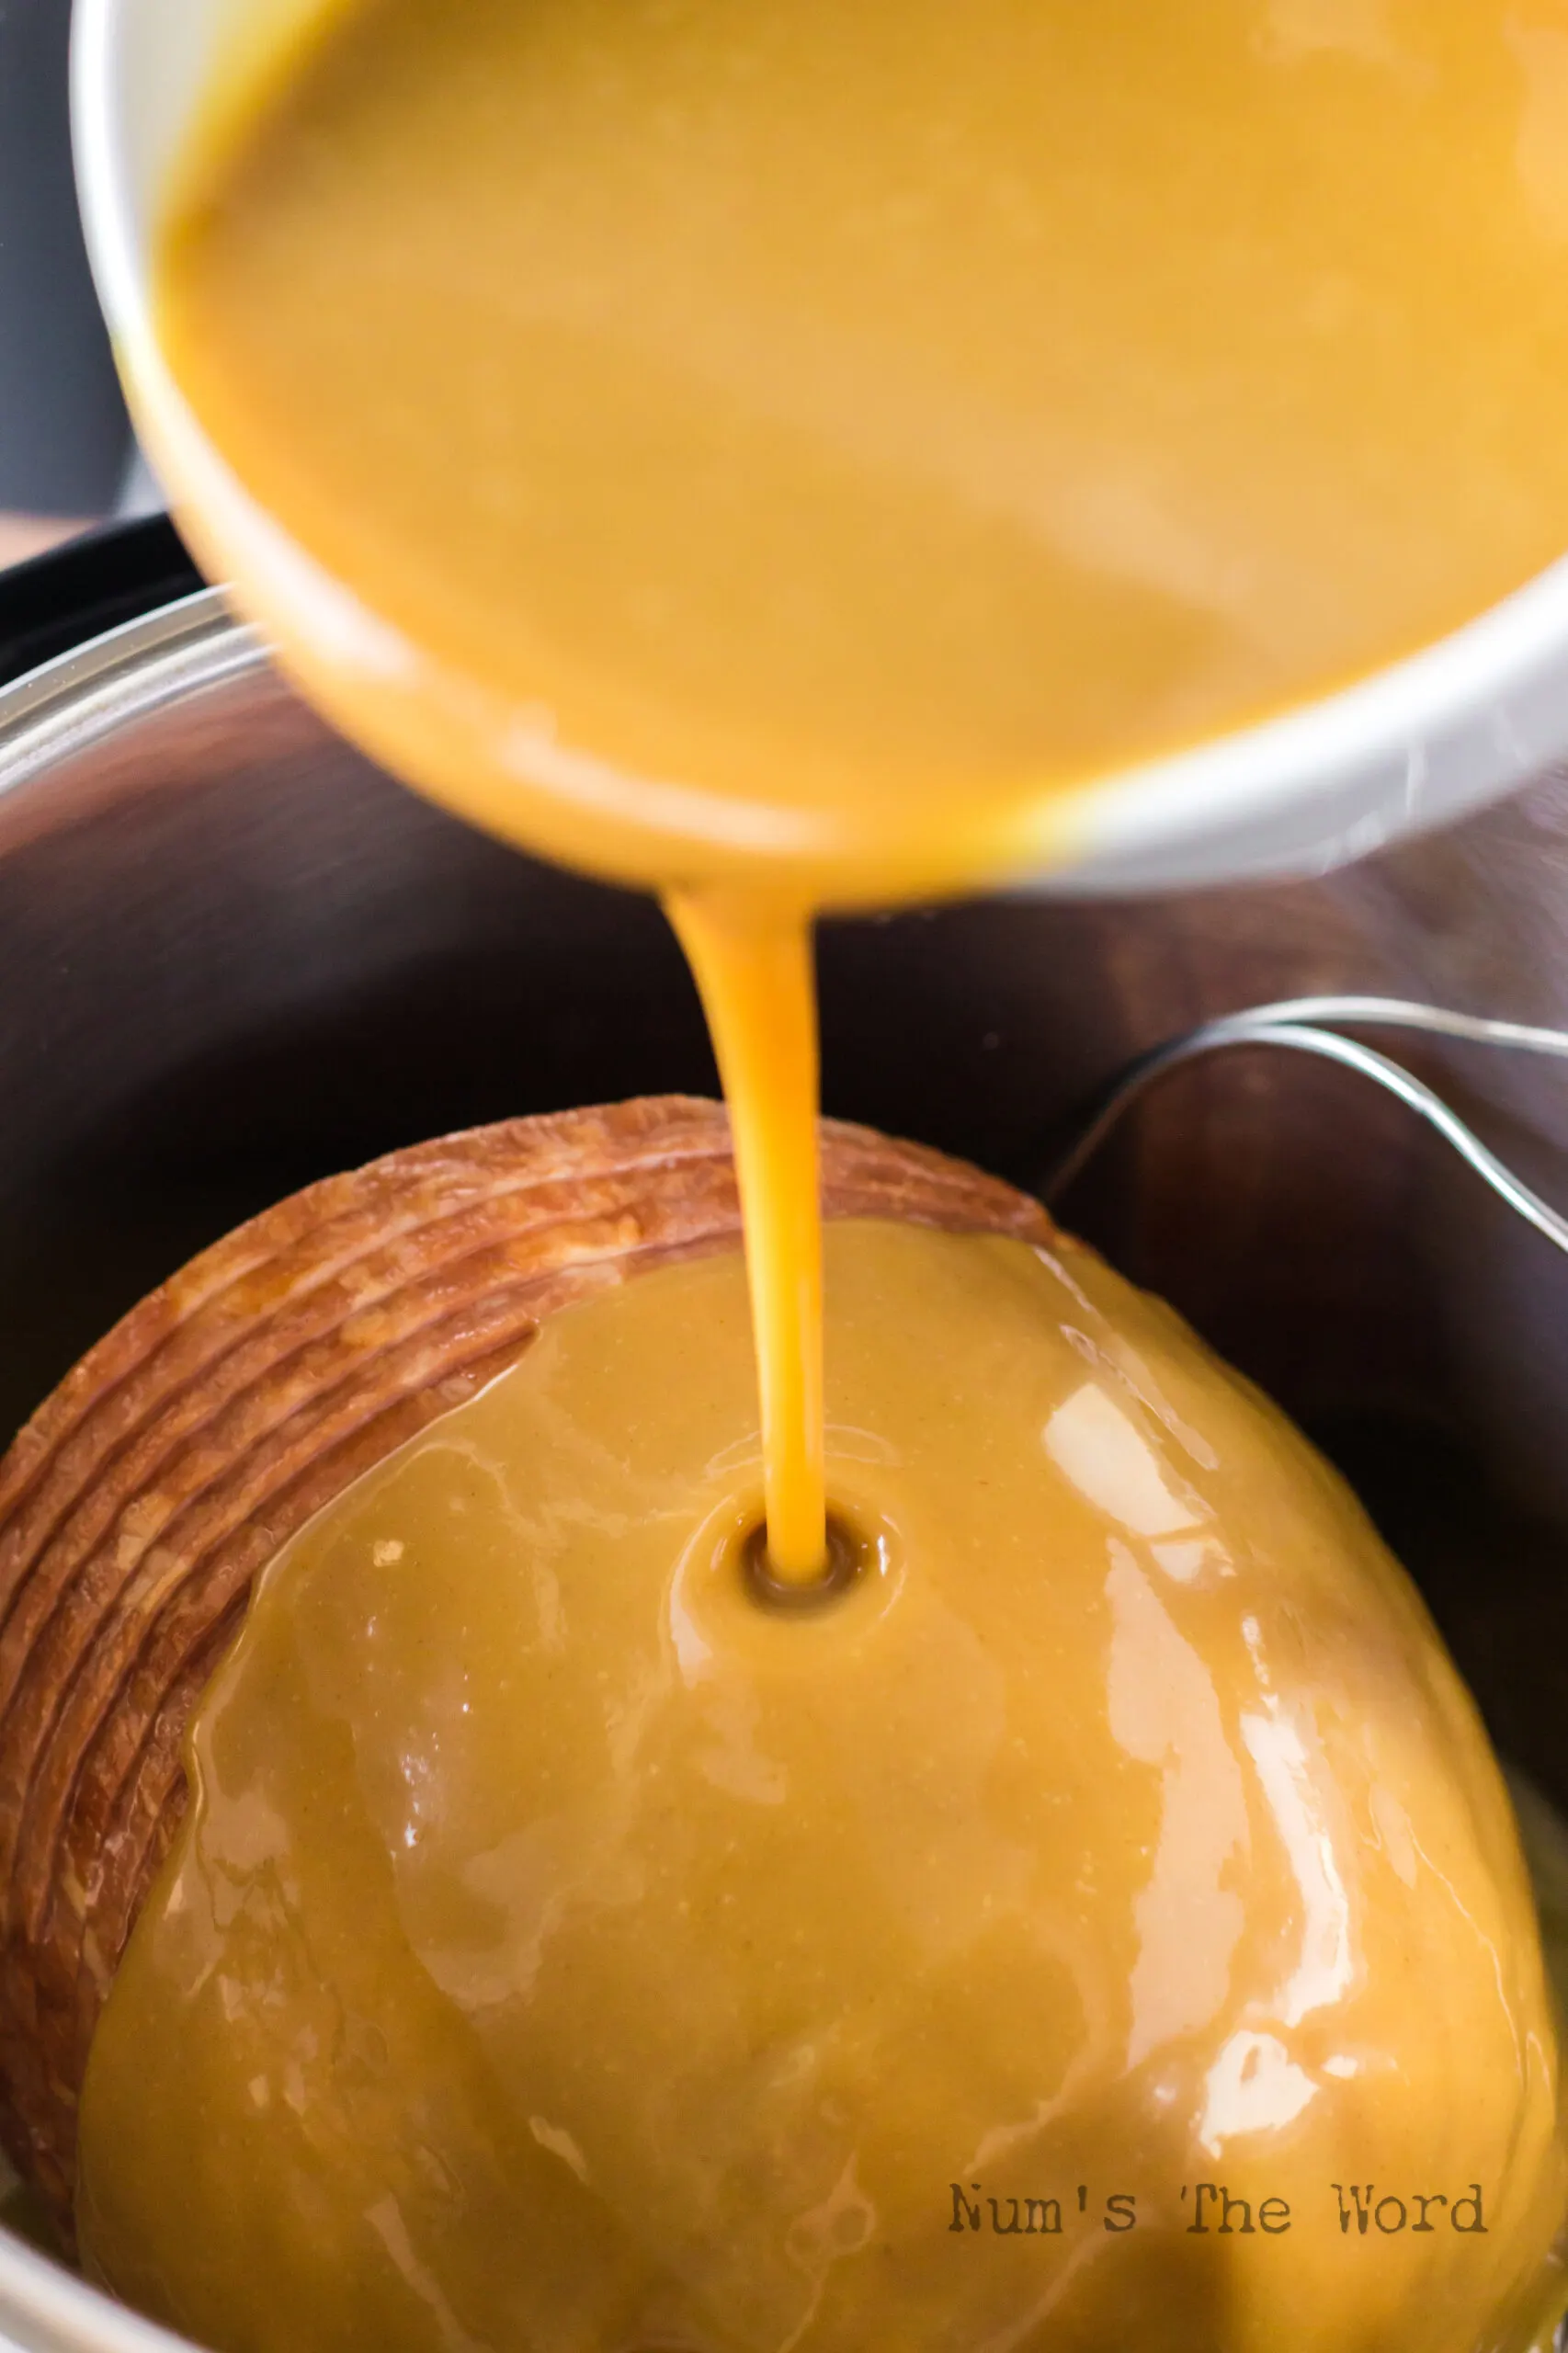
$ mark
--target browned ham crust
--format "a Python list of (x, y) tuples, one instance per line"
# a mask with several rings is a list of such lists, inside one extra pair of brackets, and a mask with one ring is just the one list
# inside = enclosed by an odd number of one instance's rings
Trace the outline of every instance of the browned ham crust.
[[(140, 1304), (78, 1364), (17, 1437), (0, 1468), (0, 2126), (16, 2162), (66, 2215), (74, 2184), (76, 2104), (91, 2035), (131, 1925), (184, 1810), (183, 1734), (193, 1703), (238, 1625), (255, 1576), (304, 1521), (392, 1449), (516, 1359), (545, 1316), (652, 1266), (733, 1245), (740, 1227), (727, 1122), (718, 1105), (669, 1097), (504, 1123), (402, 1151), (296, 1194), (210, 1248)], [(824, 1211), (1052, 1240), (1046, 1212), (1010, 1188), (931, 1151), (831, 1121), (823, 1127)]]

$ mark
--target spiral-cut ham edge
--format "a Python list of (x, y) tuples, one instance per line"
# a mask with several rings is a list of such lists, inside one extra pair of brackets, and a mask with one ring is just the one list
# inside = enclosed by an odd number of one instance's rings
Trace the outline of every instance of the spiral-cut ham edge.
[[(725, 1115), (715, 1104), (666, 1097), (507, 1122), (401, 1151), (297, 1194), (220, 1241), (131, 1312), (67, 1376), (0, 1460), (0, 2133), (14, 2161), (70, 2227), (78, 2099), (93, 2030), (132, 1926), (184, 1811), (183, 1737), (191, 1711), (242, 1619), (255, 1577), (306, 1521), (396, 1448), (517, 1360), (546, 1316), (647, 1268), (734, 1245), (740, 1220)], [(822, 1126), (824, 1211), (1058, 1242), (1044, 1211), (1008, 1187), (932, 1151), (831, 1121)]]

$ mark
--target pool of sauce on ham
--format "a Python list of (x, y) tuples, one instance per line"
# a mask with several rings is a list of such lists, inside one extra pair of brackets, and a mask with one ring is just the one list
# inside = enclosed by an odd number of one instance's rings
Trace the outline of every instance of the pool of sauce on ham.
[[(829, 1480), (868, 1546), (856, 1584), (816, 1611), (759, 1608), (738, 1558), (762, 1495), (744, 1267), (734, 1253), (648, 1274), (552, 1318), (517, 1367), (349, 1490), (281, 1553), (193, 1723), (193, 1809), (137, 1928), (93, 2044), (83, 2109), (80, 2223), (89, 2259), (131, 2301), (228, 2353), (432, 2353), (432, 2348), (960, 2353), (994, 2347), (1277, 2353), (1283, 2313), (1295, 2353), (1543, 2346), (1563, 2294), (1554, 2029), (1517, 1834), (1483, 1731), (1415, 1594), (1342, 1484), (1277, 1411), (1087, 1251), (849, 1222), (827, 1228)], [(1346, 2241), (1333, 2217), (1333, 2180), (1454, 2192), (1481, 2178), (1488, 2231)], [(1179, 2188), (1204, 2178), (1291, 2209), (1287, 2234), (1193, 2238)], [(1062, 2200), (1062, 2234), (953, 2236), (952, 2184), (998, 2199)], [(1138, 2200), (1131, 2236), (1104, 2230), (1108, 2193)]]

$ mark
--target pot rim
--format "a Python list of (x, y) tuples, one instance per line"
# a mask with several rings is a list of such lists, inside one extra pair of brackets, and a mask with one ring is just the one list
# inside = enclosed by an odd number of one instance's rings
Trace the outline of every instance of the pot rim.
[(0, 794), (17, 789), (65, 758), (90, 752), (122, 726), (173, 702), (266, 665), (269, 656), (259, 631), (235, 618), (221, 590), (208, 588), (114, 628), (51, 659), (0, 690)]
[(5, 2230), (0, 2230), (0, 2330), (6, 2332), (4, 2343), (26, 2353), (194, 2353), (191, 2342), (137, 2314)]
[[(108, 631), (0, 688), (0, 800), (67, 756), (89, 752), (123, 724), (172, 701), (262, 665), (267, 654), (256, 633), (233, 619), (221, 594), (208, 589)], [(27, 2348), (27, 2353), (178, 2353), (189, 2343), (135, 2313), (0, 2226), (0, 2346)]]

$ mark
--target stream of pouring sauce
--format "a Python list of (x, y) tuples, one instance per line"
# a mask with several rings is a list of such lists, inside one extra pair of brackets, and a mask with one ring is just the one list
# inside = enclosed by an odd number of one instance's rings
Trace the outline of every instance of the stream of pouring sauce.
[[(1568, 2283), (1551, 2249), (1564, 2209), (1554, 2029), (1517, 1834), (1483, 1730), (1418, 1600), (1342, 1483), (1274, 1409), (1089, 1252), (860, 1222), (828, 1226), (828, 1453), (834, 1494), (879, 1540), (874, 1563), (827, 1607), (759, 1609), (736, 1560), (760, 1477), (744, 1272), (735, 1252), (646, 1274), (551, 1318), (517, 1367), (349, 1489), (278, 1556), (192, 1723), (190, 1812), (134, 1931), (92, 2044), (82, 2111), (79, 2225), (89, 2262), (134, 2304), (230, 2353), (1544, 2353)], [(1403, 2200), (1404, 2229), (1341, 2232), (1335, 2181)], [(1199, 2180), (1247, 2200), (1251, 2232), (1189, 2234)]]
[(1074, 792), (1091, 780), (1329, 690), (1437, 637), (1526, 581), (1568, 547), (1568, 33), (1541, 0), (364, 0), (286, 13), (292, 39), (186, 161), (159, 248), (157, 336), (174, 384), (219, 456), (195, 456), (165, 400), (144, 420), (198, 548), (239, 585), (319, 701), (399, 774), (511, 840), (665, 894), (701, 985), (736, 1125), (768, 1450), (767, 1522), (777, 1569), (805, 1579), (822, 1561), (820, 1249), (810, 1115), (816, 1080), (808, 927), (813, 907), (886, 903), (1046, 868), (1071, 845)]

